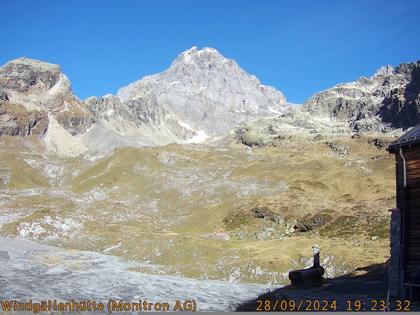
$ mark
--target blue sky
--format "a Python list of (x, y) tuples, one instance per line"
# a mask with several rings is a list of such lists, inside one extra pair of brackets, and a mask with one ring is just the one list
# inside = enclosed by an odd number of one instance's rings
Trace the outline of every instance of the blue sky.
[(395, 65), (420, 59), (420, 0), (353, 0), (349, 1), (329, 0), (171, 0), (135, 1), (125, 0), (19, 1), (2, 1), (0, 64), (21, 56), (59, 64), (70, 79), (75, 94), (82, 98), (92, 95), (102, 95), (115, 92), (121, 87), (144, 76), (165, 70), (179, 53), (193, 46), (216, 48), (225, 56), (236, 60), (242, 68), (255, 75), (265, 84), (274, 86), (283, 92), (290, 102), (301, 103), (312, 94), (341, 82), (352, 81), (363, 75), (372, 75), (379, 66), (389, 64)]

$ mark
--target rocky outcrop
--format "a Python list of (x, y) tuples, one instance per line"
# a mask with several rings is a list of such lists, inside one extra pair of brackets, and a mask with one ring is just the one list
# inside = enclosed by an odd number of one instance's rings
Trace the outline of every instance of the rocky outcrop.
[(1, 93), (0, 94), (0, 101), (9, 101), (9, 99), (7, 95), (7, 93), (3, 92)]
[(340, 84), (332, 88), (316, 94), (306, 101), (303, 106), (303, 109), (315, 115), (326, 117), (348, 122), (351, 128), (355, 131), (386, 131), (392, 128), (408, 128), (420, 123), (419, 97), (420, 85), (419, 74), (420, 62), (415, 63), (402, 64), (395, 68), (389, 66), (380, 68), (373, 76), (369, 78), (363, 77), (354, 82)]
[(235, 129), (235, 137), (237, 141), (249, 146), (276, 146), (281, 144), (284, 140), (299, 137), (299, 139), (305, 138), (314, 141), (324, 140), (330, 136), (336, 137), (341, 134), (348, 135), (357, 132), (397, 134), (402, 131), (398, 128), (404, 129), (412, 127), (420, 123), (420, 62), (403, 64), (395, 68), (390, 66), (382, 67), (370, 78), (363, 77), (354, 82), (340, 84), (332, 88), (316, 94), (306, 101), (301, 108), (295, 107), (285, 115), (269, 119), (260, 119), (253, 122), (243, 124)]
[(30, 90), (47, 91), (57, 84), (60, 79), (60, 69), (58, 65), (49, 64), (24, 58), (20, 58), (8, 63), (0, 69), (0, 87), (4, 89), (20, 93), (29, 92)]
[(294, 141), (298, 139), (304, 139), (312, 141), (322, 140), (327, 136), (338, 136), (344, 134), (350, 134), (351, 130), (346, 122), (331, 119), (327, 119), (312, 115), (311, 113), (304, 110), (299, 106), (295, 106), (292, 110), (282, 116), (268, 119), (262, 118), (249, 123), (244, 123), (234, 129), (234, 137), (236, 141), (251, 147), (272, 146), (277, 146), (288, 140)]
[(3, 113), (0, 127), (4, 134), (10, 134), (23, 136), (31, 134), (43, 135), (48, 129), (48, 114), (53, 115), (61, 126), (72, 135), (84, 133), (92, 124), (95, 120), (94, 117), (81, 101), (72, 94), (70, 83), (68, 79), (61, 71), (59, 66), (35, 60), (24, 58), (19, 58), (8, 63), (0, 68), (0, 98), (2, 102), (2, 109)]
[(389, 94), (383, 99), (379, 114), (383, 121), (389, 123), (396, 128), (406, 128), (420, 124), (420, 60), (419, 62), (408, 64), (403, 64), (396, 68), (397, 72), (404, 73), (409, 77), (409, 81), (405, 86), (391, 90)]
[(102, 120), (110, 121), (119, 119), (131, 122), (137, 126), (138, 123), (135, 116), (130, 112), (128, 107), (124, 105), (120, 99), (113, 95), (109, 94), (102, 97), (95, 97), (95, 96), (87, 98), (84, 102), (88, 108), (94, 115), (97, 119)]
[(42, 135), (46, 133), (48, 125), (48, 117), (46, 113), (35, 110), (29, 112), (24, 106), (17, 104), (12, 104), (6, 101), (0, 101), (0, 135), (20, 136), (37, 135)]
[[(168, 110), (160, 106), (157, 102), (155, 98), (149, 95), (142, 95), (124, 102), (119, 97), (109, 94), (102, 97), (90, 97), (85, 100), (85, 104), (93, 114), (97, 120), (96, 124), (90, 132), (82, 137), (88, 147), (92, 147), (96, 150), (108, 152), (114, 148), (122, 146), (164, 145), (170, 143), (187, 141), (197, 135), (194, 131), (181, 126), (175, 116)], [(102, 139), (99, 143), (97, 139)], [(103, 139), (105, 135), (107, 139)]]

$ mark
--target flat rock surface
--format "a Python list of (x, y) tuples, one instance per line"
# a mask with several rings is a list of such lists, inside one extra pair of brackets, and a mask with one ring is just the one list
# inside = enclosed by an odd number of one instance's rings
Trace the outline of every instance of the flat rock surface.
[(234, 309), (236, 305), (267, 290), (266, 285), (261, 285), (226, 283), (217, 281), (201, 281), (174, 276), (148, 275), (129, 270), (136, 267), (137, 263), (123, 261), (115, 256), (110, 256), (94, 252), (70, 250), (44, 245), (29, 241), (0, 237), (0, 299), (15, 299), (23, 302), (31, 299), (35, 302), (51, 299), (63, 302), (73, 300), (77, 301), (90, 300), (106, 303), (111, 299), (133, 302), (144, 301), (174, 304), (176, 300), (195, 300), (197, 304), (197, 310), (207, 311), (214, 310), (227, 310)]

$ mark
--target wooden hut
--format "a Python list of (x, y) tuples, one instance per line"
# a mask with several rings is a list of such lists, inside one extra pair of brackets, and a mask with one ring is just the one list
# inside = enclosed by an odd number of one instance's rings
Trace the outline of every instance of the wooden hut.
[(390, 145), (388, 149), (390, 153), (395, 154), (396, 164), (396, 191), (397, 201), (396, 208), (391, 210), (391, 257), (389, 269), (389, 292), (391, 297), (420, 299), (420, 124), (412, 129)]

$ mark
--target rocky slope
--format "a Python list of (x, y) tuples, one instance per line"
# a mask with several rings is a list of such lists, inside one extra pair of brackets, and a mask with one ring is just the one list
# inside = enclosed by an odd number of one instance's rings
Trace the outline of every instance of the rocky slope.
[(318, 140), (333, 137), (351, 135), (355, 133), (366, 133), (379, 137), (384, 134), (392, 137), (401, 135), (402, 131), (420, 123), (420, 62), (402, 64), (394, 68), (390, 66), (382, 67), (370, 78), (363, 77), (354, 82), (341, 84), (316, 94), (310, 98), (300, 107), (295, 107), (283, 115), (274, 118), (264, 119), (258, 119), (250, 123), (244, 123), (237, 127), (227, 138), (234, 138), (238, 141), (249, 146), (281, 146), (281, 142), (287, 139), (304, 139)]
[[(99, 159), (87, 159), (83, 157), (65, 158), (41, 154), (30, 148), (25, 152), (15, 144), (9, 149), (0, 136), (0, 235), (28, 239), (69, 248), (102, 252), (142, 263), (135, 271), (157, 274), (172, 274), (198, 279), (217, 279), (230, 282), (287, 283), (287, 271), (302, 268), (311, 263), (312, 245), (319, 244), (322, 249), (322, 263), (326, 268), (328, 277), (340, 275), (357, 267), (385, 261), (389, 251), (389, 210), (395, 203), (395, 162), (392, 156), (366, 136), (347, 137), (310, 141), (299, 139), (285, 139), (276, 147), (251, 148), (241, 145), (218, 146), (173, 144), (165, 146), (134, 148), (121, 148)], [(24, 141), (31, 137), (14, 137)]]
[[(0, 157), (0, 236), (23, 238), (66, 248), (101, 252), (139, 263), (132, 271), (154, 274), (168, 274), (206, 280), (215, 279), (232, 282), (286, 283), (288, 270), (310, 266), (311, 245), (318, 244), (322, 247), (322, 263), (329, 278), (340, 275), (361, 266), (385, 261), (389, 255), (388, 211), (395, 203), (394, 159), (385, 151), (386, 143), (393, 140), (392, 134), (353, 134), (352, 113), (339, 110), (320, 101), (317, 106), (289, 107), (280, 92), (263, 86), (254, 78), (212, 49), (198, 50), (194, 48), (179, 56), (167, 71), (141, 80), (120, 90), (117, 95), (89, 98), (82, 102), (72, 95), (69, 82), (56, 66), (28, 60), (17, 60), (1, 68), (0, 77), (1, 118)], [(380, 82), (384, 76), (395, 86), (407, 92), (398, 112), (403, 113), (409, 99), (416, 105), (416, 85), (389, 68), (371, 80)], [(87, 150), (106, 151), (121, 146), (144, 146), (140, 148), (119, 148), (106, 155), (66, 157), (46, 154), (36, 146), (39, 139), (56, 152), (78, 154)], [(232, 143), (232, 137), (215, 144), (190, 145), (185, 142), (196, 142), (225, 133), (242, 122), (231, 134), (248, 146)], [(40, 271), (55, 272), (62, 267), (61, 260), (47, 260), (49, 267)], [(13, 262), (26, 253), (17, 253), (6, 265), (14, 273)], [(377, 91), (385, 83), (372, 83)], [(169, 142), (181, 142), (164, 146), (154, 146)], [(83, 279), (92, 282), (94, 274)], [(18, 284), (12, 288), (18, 290), (24, 285)], [(391, 105), (389, 111), (399, 107)]]
[(414, 126), (420, 123), (420, 61), (416, 62), (417, 63), (403, 64), (396, 68), (396, 73), (406, 74), (409, 81), (405, 86), (393, 89), (387, 94), (382, 103), (379, 113), (380, 116), (384, 122), (388, 122), (395, 128), (404, 128)]
[(0, 134), (17, 135), (42, 134), (46, 132), (49, 123), (48, 114), (52, 115), (59, 123), (64, 128), (72, 135), (74, 135), (85, 132), (94, 121), (94, 117), (79, 99), (72, 94), (69, 80), (61, 71), (59, 66), (25, 58), (19, 58), (8, 63), (0, 68), (0, 82), (1, 130)]
[(317, 116), (327, 117), (349, 122), (351, 128), (355, 131), (387, 131), (393, 128), (401, 128), (406, 129), (420, 123), (420, 61), (414, 63), (402, 64), (394, 68), (390, 66), (380, 68), (371, 78), (363, 77), (354, 82), (339, 84), (332, 88), (316, 94), (307, 100), (303, 105), (303, 109)]
[(57, 247), (52, 247), (38, 244), (34, 242), (4, 238), (0, 237), (1, 250), (0, 255), (3, 288), (0, 296), (3, 301), (8, 299), (25, 300), (31, 300), (35, 303), (49, 299), (54, 300), (58, 303), (75, 299), (83, 301), (89, 298), (97, 302), (106, 304), (110, 298), (127, 302), (139, 303), (143, 299), (153, 303), (160, 302), (170, 303), (170, 310), (173, 310), (177, 300), (195, 300), (197, 311), (232, 311), (239, 303), (265, 292), (273, 287), (265, 285), (230, 283), (224, 283), (220, 281), (201, 281), (174, 276), (150, 275), (133, 271), (134, 267), (143, 265), (132, 261), (123, 261), (115, 257), (94, 252), (67, 250)]
[(0, 68), (0, 135), (21, 136), (35, 135), (42, 136), (48, 146), (58, 153), (81, 153), (87, 150), (74, 136), (84, 132), (95, 122), (95, 118), (82, 102), (72, 94), (69, 80), (61, 71), (59, 66), (35, 60), (24, 58), (19, 58), (8, 63)]

